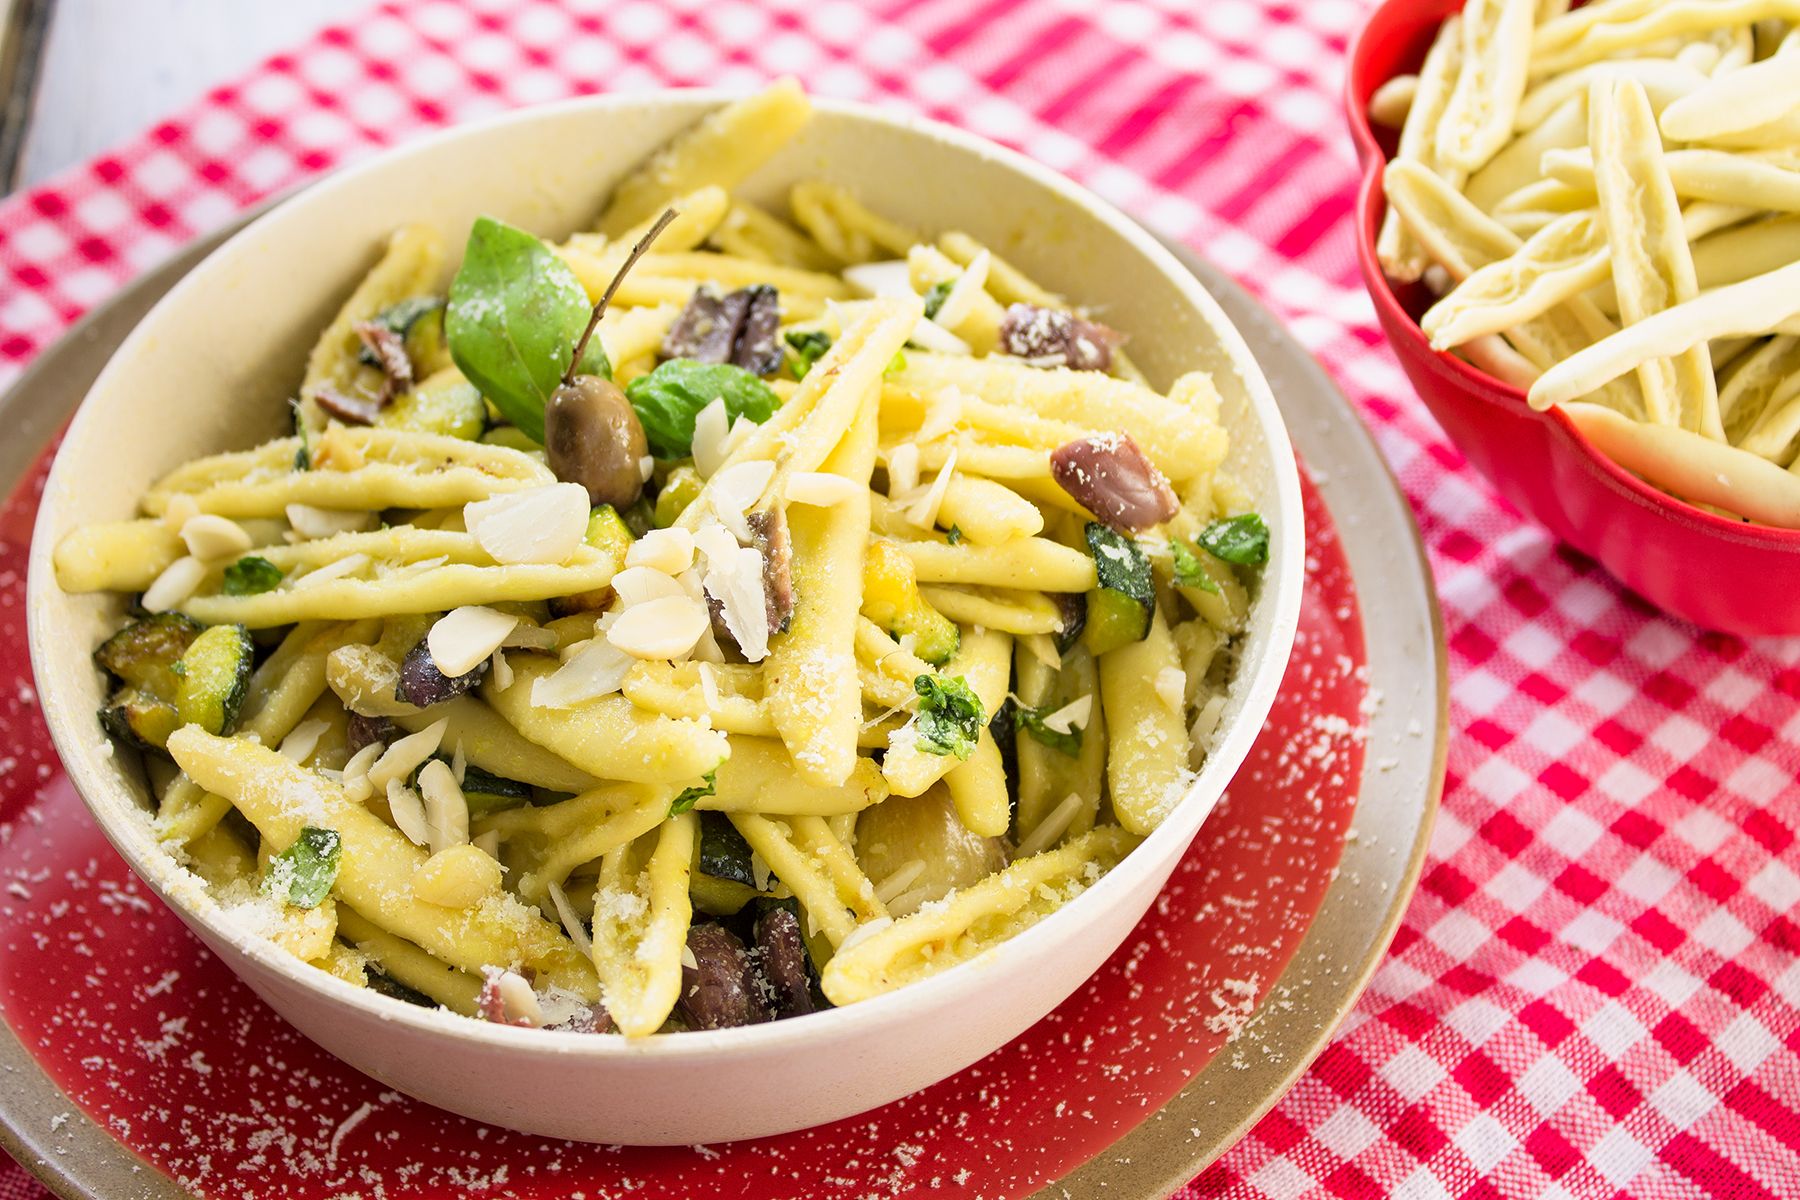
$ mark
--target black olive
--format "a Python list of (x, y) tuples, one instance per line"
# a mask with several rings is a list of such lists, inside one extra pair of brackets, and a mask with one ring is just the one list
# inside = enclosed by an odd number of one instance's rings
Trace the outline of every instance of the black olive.
[(453, 677), (444, 675), (433, 660), (426, 642), (422, 640), (408, 652), (401, 665), (399, 682), (396, 690), (397, 698), (423, 708), (452, 700), (468, 692), (481, 680), (490, 663), (484, 660), (465, 674)]
[(763, 1022), (771, 1016), (742, 941), (721, 925), (708, 922), (691, 926), (686, 943), (696, 966), (683, 966), (682, 992), (678, 1004), (679, 1012), (692, 1029), (718, 1029)]
[(797, 918), (787, 907), (771, 906), (756, 921), (754, 931), (762, 972), (772, 992), (777, 1015), (784, 1018), (813, 1012), (815, 1007), (811, 992), (806, 950)]

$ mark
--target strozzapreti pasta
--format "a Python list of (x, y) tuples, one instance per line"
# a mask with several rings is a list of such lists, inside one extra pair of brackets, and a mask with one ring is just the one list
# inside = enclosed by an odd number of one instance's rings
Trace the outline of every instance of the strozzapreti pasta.
[(732, 191), (807, 122), (807, 98), (789, 82), (715, 112), (619, 184), (592, 231), (554, 245), (493, 219), (476, 221), (449, 285), (444, 230), (401, 229), (319, 339), (295, 395), (293, 436), (179, 465), (148, 489), (138, 518), (75, 529), (54, 550), (62, 587), (136, 595), (132, 614), (94, 655), (112, 682), (101, 724), (145, 757), (159, 838), (233, 918), (342, 981), (495, 1022), (638, 1036), (748, 1024), (860, 1001), (975, 957), (1089, 888), (1180, 802), (1215, 735), (1270, 533), (1230, 480), (1217, 392), (1199, 372), (1155, 390), (1128, 361), (1123, 337), (961, 232), (906, 229), (835, 183), (801, 182), (776, 214)]

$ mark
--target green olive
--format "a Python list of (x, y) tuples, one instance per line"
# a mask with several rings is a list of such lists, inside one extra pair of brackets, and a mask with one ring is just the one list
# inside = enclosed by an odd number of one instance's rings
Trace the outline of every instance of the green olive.
[(610, 380), (591, 375), (582, 375), (556, 389), (545, 409), (545, 446), (549, 466), (559, 481), (578, 483), (587, 489), (592, 505), (609, 504), (621, 511), (636, 502), (642, 493), (644, 482), (641, 464), (649, 452), (643, 428), (622, 390)]

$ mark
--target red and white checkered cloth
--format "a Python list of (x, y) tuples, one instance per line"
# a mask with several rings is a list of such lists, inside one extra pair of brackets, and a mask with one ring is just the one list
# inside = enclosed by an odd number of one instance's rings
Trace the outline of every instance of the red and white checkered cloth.
[[(1182, 1196), (1774, 1197), (1800, 1194), (1800, 805), (1800, 642), (1748, 644), (1666, 620), (1507, 509), (1430, 424), (1382, 342), (1355, 271), (1350, 225), (1354, 168), (1337, 101), (1346, 42), (1367, 10), (1362, 0), (700, 0), (399, 0), (280, 56), (113, 153), (0, 207), (0, 378), (8, 378), (82, 312), (178, 245), (273, 191), (434, 126), (575, 93), (703, 84), (749, 88), (780, 72), (798, 75), (811, 90), (928, 114), (1022, 149), (1196, 248), (1255, 288), (1339, 378), (1373, 429), (1419, 514), (1443, 598), (1454, 664), (1448, 791), (1422, 887), (1390, 956), (1339, 1037), (1281, 1105)], [(43, 1195), (18, 1171), (0, 1167), (0, 1200)]]

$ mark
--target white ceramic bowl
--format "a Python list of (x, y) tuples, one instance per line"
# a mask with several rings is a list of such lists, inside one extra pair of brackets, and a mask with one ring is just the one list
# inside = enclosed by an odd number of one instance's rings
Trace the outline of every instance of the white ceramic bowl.
[(110, 754), (95, 717), (104, 686), (89, 654), (123, 613), (118, 598), (63, 595), (49, 566), (52, 545), (77, 524), (128, 517), (147, 484), (184, 459), (256, 443), (281, 432), (308, 347), (393, 227), (425, 219), (458, 240), (477, 214), (492, 214), (547, 236), (561, 236), (589, 221), (614, 179), (724, 98), (701, 91), (573, 101), (442, 133), (333, 176), (273, 209), (211, 255), (148, 315), (93, 386), (59, 451), (35, 532), (29, 587), (31, 648), (44, 714), (71, 777), (114, 846), (213, 951), (283, 1016), (333, 1054), (399, 1091), (479, 1120), (546, 1135), (609, 1143), (692, 1144), (774, 1134), (850, 1116), (939, 1081), (1001, 1046), (1050, 1011), (1103, 963), (1143, 914), (1246, 755), (1278, 691), (1296, 627), (1302, 587), (1303, 523), (1294, 455), (1266, 382), (1240, 337), (1208, 294), (1156, 240), (1105, 203), (1025, 158), (944, 126), (823, 100), (803, 133), (745, 187), (776, 206), (793, 180), (820, 175), (850, 186), (877, 208), (923, 230), (964, 229), (1132, 336), (1132, 357), (1158, 386), (1191, 368), (1211, 370), (1223, 396), (1233, 469), (1272, 528), (1271, 552), (1218, 745), (1189, 795), (1160, 829), (1085, 896), (979, 960), (870, 1002), (779, 1023), (640, 1040), (508, 1028), (396, 1002), (308, 967), (227, 921), (199, 882), (155, 844), (142, 772), (129, 754)]

